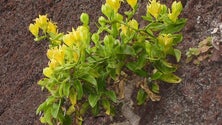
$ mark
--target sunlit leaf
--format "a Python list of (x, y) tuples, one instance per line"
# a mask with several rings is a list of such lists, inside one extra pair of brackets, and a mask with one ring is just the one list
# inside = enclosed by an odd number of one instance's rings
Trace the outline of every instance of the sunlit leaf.
[(174, 54), (176, 58), (177, 62), (179, 62), (181, 58), (181, 51), (177, 49), (174, 49)]
[(116, 95), (114, 91), (107, 91), (105, 94), (114, 102), (118, 101), (117, 100)]
[(93, 76), (89, 75), (85, 75), (81, 78), (84, 80), (90, 83), (95, 86), (97, 86), (97, 82), (95, 78)]
[(170, 73), (171, 74), (164, 74), (159, 78), (163, 81), (169, 83), (180, 83), (182, 79), (179, 77), (175, 75)]
[(97, 103), (100, 98), (100, 95), (92, 94), (90, 94), (88, 98), (90, 106), (93, 107), (95, 107)]
[(106, 111), (106, 114), (109, 115), (110, 115), (111, 111), (110, 106), (110, 104), (108, 100), (103, 100), (102, 103), (103, 106)]

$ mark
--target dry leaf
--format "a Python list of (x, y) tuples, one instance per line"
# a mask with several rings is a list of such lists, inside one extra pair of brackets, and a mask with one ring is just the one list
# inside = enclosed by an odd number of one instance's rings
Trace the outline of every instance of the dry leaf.
[(199, 48), (200, 53), (204, 53), (208, 51), (211, 47), (212, 46), (203, 46)]
[(202, 61), (209, 57), (208, 53), (207, 55), (203, 55), (198, 57), (197, 59), (198, 61)]
[(124, 95), (125, 93), (125, 80), (122, 80), (119, 82), (118, 91), (119, 89), (118, 94), (120, 99), (122, 99), (126, 96)]
[(149, 88), (146, 83), (146, 78), (143, 83), (143, 84), (140, 85), (142, 89), (144, 89), (147, 94), (152, 101), (160, 101), (161, 98), (162, 97), (152, 92)]

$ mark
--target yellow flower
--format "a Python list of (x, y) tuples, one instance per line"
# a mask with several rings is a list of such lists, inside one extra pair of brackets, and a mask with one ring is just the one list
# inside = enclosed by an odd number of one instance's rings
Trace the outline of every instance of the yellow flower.
[(55, 52), (54, 58), (59, 64), (63, 64), (64, 63), (65, 53), (60, 47), (59, 50)]
[(132, 7), (130, 8), (134, 8), (137, 3), (137, 0), (127, 0), (127, 3)]
[(50, 21), (48, 22), (47, 31), (48, 33), (52, 33), (56, 34), (57, 32), (57, 26), (53, 23)]
[(47, 15), (40, 15), (38, 16), (40, 17), (35, 20), (37, 25), (42, 26), (42, 25), (46, 25), (48, 21)]
[(178, 18), (178, 17), (181, 12), (183, 8), (181, 2), (178, 2), (174, 1), (171, 8), (172, 8), (172, 13), (169, 12), (168, 17), (174, 22), (176, 22)]
[(51, 77), (53, 73), (53, 70), (49, 67), (47, 67), (43, 69), (43, 74), (47, 77)]
[(120, 7), (120, 0), (106, 0), (106, 4), (110, 6), (110, 7), (114, 9), (115, 12), (117, 12)]
[(66, 45), (71, 46), (73, 45), (76, 39), (73, 33), (71, 31), (70, 33), (63, 36), (63, 40)]
[(57, 61), (53, 63), (57, 63), (58, 61), (59, 64), (63, 64), (64, 62), (65, 55), (65, 51), (63, 50), (65, 50), (63, 46), (58, 49), (59, 48), (53, 48), (48, 50), (47, 52), (47, 56), (52, 62), (52, 60), (55, 61)]
[(48, 20), (47, 15), (40, 15), (38, 16), (40, 17), (35, 20), (36, 21), (36, 25), (38, 25), (45, 33), (46, 31), (48, 23)]
[(38, 25), (34, 24), (30, 24), (29, 27), (29, 31), (36, 37), (38, 37), (39, 29)]
[(80, 45), (80, 41), (86, 37), (88, 35), (84, 33), (87, 33), (80, 30), (82, 29), (79, 28), (75, 31), (73, 28), (71, 33), (70, 31), (69, 34), (64, 35), (63, 38), (64, 43), (69, 46), (69, 47), (74, 45), (74, 43), (77, 47), (78, 46)]
[(147, 13), (149, 13), (156, 18), (158, 17), (162, 9), (162, 4), (161, 6), (160, 2), (158, 2), (155, 0), (150, 0), (150, 2), (147, 6)]
[(53, 59), (55, 50), (53, 47), (52, 49), (48, 49), (47, 54), (47, 56), (50, 60)]

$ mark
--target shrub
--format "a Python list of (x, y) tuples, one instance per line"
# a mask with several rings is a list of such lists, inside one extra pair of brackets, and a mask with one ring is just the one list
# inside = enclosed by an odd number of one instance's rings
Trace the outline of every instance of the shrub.
[(44, 39), (49, 41), (49, 48), (47, 52), (47, 56), (49, 60), (48, 66), (42, 70), (45, 77), (38, 82), (42, 89), (47, 89), (50, 95), (37, 109), (37, 114), (42, 114), (40, 119), (42, 123), (46, 123), (50, 125), (58, 123), (63, 124), (71, 124), (72, 120), (71, 117), (74, 117), (77, 124), (81, 124), (84, 113), (90, 109), (95, 116), (104, 108), (106, 115), (112, 115), (114, 106), (113, 103), (117, 102), (117, 98), (116, 94), (119, 94), (120, 99), (124, 97), (123, 93), (115, 91), (115, 86), (122, 91), (124, 86), (119, 85), (122, 83), (127, 70), (145, 79), (139, 84), (140, 88), (137, 95), (138, 104), (142, 104), (149, 98), (153, 101), (157, 101), (161, 98), (157, 95), (159, 92), (159, 82), (162, 81), (169, 83), (180, 83), (182, 79), (174, 74), (177, 68), (176, 64), (171, 63), (167, 58), (173, 55), (178, 63), (181, 57), (181, 52), (174, 47), (182, 41), (182, 34), (179, 33), (185, 25), (186, 19), (181, 19), (178, 17), (182, 10), (182, 6), (181, 2), (173, 2), (171, 9), (155, 0), (151, 0), (147, 6), (147, 13), (142, 18), (147, 21), (147, 25), (142, 28), (134, 17), (138, 7), (137, 0), (126, 0), (132, 9), (121, 15), (118, 11), (123, 0), (106, 0), (106, 4), (102, 5), (101, 11), (105, 15), (98, 18), (98, 31), (92, 34), (88, 25), (90, 20), (86, 13), (82, 13), (80, 19), (83, 24), (77, 28), (65, 34), (58, 31), (56, 24), (47, 18), (47, 15), (40, 15), (29, 27), (30, 32), (35, 36), (35, 41), (40, 41)]

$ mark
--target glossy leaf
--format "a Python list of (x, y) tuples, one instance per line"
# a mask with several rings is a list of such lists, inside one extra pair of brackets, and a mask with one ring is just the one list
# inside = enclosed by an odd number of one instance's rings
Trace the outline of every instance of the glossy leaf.
[(60, 109), (61, 101), (60, 99), (59, 104), (55, 103), (52, 105), (51, 113), (54, 118), (58, 118), (57, 117)]
[(177, 62), (179, 62), (181, 58), (181, 51), (177, 49), (174, 49), (174, 54), (176, 58)]
[(131, 55), (136, 55), (135, 51), (131, 46), (127, 45), (125, 46), (118, 46), (116, 49), (116, 50), (118, 54)]
[(114, 102), (118, 101), (117, 100), (116, 95), (114, 91), (107, 91), (105, 94)]
[(77, 92), (77, 97), (79, 101), (82, 97), (83, 95), (83, 88), (81, 82), (78, 80), (77, 79), (74, 83), (75, 88)]
[(90, 106), (93, 107), (95, 107), (96, 106), (99, 99), (100, 99), (100, 95), (93, 94), (89, 95), (89, 98), (88, 98)]
[(159, 78), (163, 81), (169, 83), (180, 83), (182, 79), (177, 76), (173, 74), (164, 74)]
[(77, 92), (72, 88), (71, 87), (70, 92), (69, 98), (72, 105), (76, 105), (77, 101)]
[(89, 17), (87, 13), (82, 13), (80, 17), (81, 22), (85, 25), (88, 25), (89, 23)]
[(137, 94), (137, 98), (136, 96), (137, 100), (137, 104), (140, 105), (144, 103), (147, 97), (147, 96), (146, 92), (142, 89), (140, 89)]
[(95, 78), (93, 76), (89, 75), (86, 75), (82, 77), (82, 79), (90, 83), (95, 86), (97, 86), (97, 82)]
[(109, 115), (110, 115), (111, 111), (111, 109), (110, 104), (108, 100), (103, 100), (102, 103), (103, 106), (106, 111), (106, 114)]
[(160, 89), (158, 84), (157, 83), (153, 83), (151, 87), (152, 91), (155, 93), (159, 93), (159, 91)]
[(172, 65), (172, 64), (162, 60), (158, 61), (157, 60), (154, 64), (154, 67), (163, 73), (171, 73), (175, 71), (176, 71), (176, 67)]

